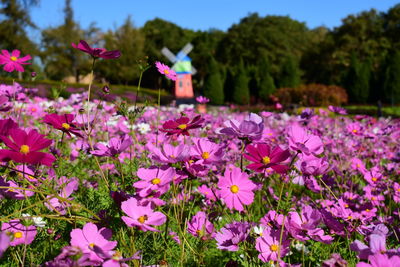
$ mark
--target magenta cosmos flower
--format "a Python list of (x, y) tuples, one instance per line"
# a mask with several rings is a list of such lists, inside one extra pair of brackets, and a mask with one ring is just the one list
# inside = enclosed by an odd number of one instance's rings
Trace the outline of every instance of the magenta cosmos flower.
[(278, 145), (271, 151), (270, 145), (263, 143), (258, 143), (260, 144), (246, 146), (246, 150), (249, 154), (244, 154), (244, 157), (250, 161), (255, 162), (248, 165), (247, 168), (253, 170), (257, 172), (263, 172), (265, 169), (270, 168), (281, 174), (285, 173), (290, 168), (286, 165), (279, 164), (289, 158), (290, 154), (288, 150), (282, 150)]
[(8, 72), (11, 72), (15, 70), (19, 72), (24, 72), (24, 69), (22, 65), (32, 64), (25, 61), (31, 60), (31, 56), (29, 55), (19, 58), (20, 56), (20, 51), (18, 50), (13, 50), (10, 55), (10, 53), (6, 50), (2, 50), (2, 54), (0, 54), (0, 65), (4, 65), (3, 69)]
[(154, 212), (152, 208), (150, 207), (151, 203), (146, 206), (140, 206), (135, 198), (131, 198), (126, 201), (122, 202), (121, 209), (129, 216), (122, 216), (121, 219), (130, 227), (134, 227), (134, 226), (138, 227), (141, 231), (154, 231), (158, 232), (160, 231), (151, 226), (156, 226), (161, 225), (165, 223), (167, 218), (163, 213), (159, 212)]
[(98, 262), (104, 261), (93, 251), (95, 246), (101, 248), (104, 252), (109, 252), (117, 246), (117, 241), (109, 241), (112, 235), (110, 230), (106, 228), (99, 229), (95, 224), (89, 222), (81, 229), (73, 229), (70, 234), (71, 238), (71, 245), (77, 247), (81, 249), (83, 253), (90, 253), (90, 260)]
[(239, 251), (239, 243), (245, 241), (248, 237), (250, 232), (251, 226), (248, 222), (238, 222), (234, 221), (233, 223), (227, 224), (216, 233), (215, 238), (217, 242), (217, 248), (222, 250), (233, 251)]
[(9, 137), (4, 136), (0, 136), (0, 138), (9, 149), (0, 149), (0, 161), (7, 161), (12, 160), (19, 163), (38, 164), (42, 164), (47, 166), (51, 166), (56, 159), (53, 155), (48, 153), (40, 152), (39, 151), (51, 145), (52, 141), (43, 137), (45, 136), (40, 134), (35, 130), (30, 130), (28, 133), (18, 128), (10, 129)]
[(224, 122), (224, 128), (220, 128), (216, 129), (216, 133), (223, 134), (234, 137), (238, 137), (240, 139), (248, 139), (253, 141), (256, 140), (260, 140), (262, 136), (264, 128), (264, 123), (261, 117), (254, 113), (250, 113), (242, 122), (240, 122), (234, 119), (229, 120)]
[(253, 202), (254, 198), (254, 194), (252, 190), (256, 189), (256, 185), (250, 180), (248, 175), (240, 170), (240, 168), (234, 167), (228, 167), (225, 171), (224, 176), (219, 178), (218, 187), (220, 188), (219, 193), (220, 197), (224, 200), (226, 204), (229, 209), (235, 209), (239, 211), (243, 211), (243, 205), (249, 205)]
[(290, 240), (287, 239), (287, 235), (285, 232), (282, 237), (282, 242), (280, 242), (281, 238), (280, 233), (281, 235), (281, 230), (273, 230), (269, 227), (265, 228), (260, 237), (256, 238), (256, 248), (260, 253), (258, 257), (262, 262), (277, 261), (278, 259), (278, 253), (282, 259), (289, 251)]
[(183, 135), (189, 136), (189, 130), (199, 128), (203, 125), (200, 125), (204, 122), (204, 118), (203, 117), (202, 119), (200, 114), (191, 120), (187, 117), (183, 116), (175, 120), (171, 120), (164, 122), (161, 131), (165, 132), (168, 135), (172, 135), (176, 134), (178, 136), (182, 134)]
[(193, 138), (194, 146), (191, 147), (191, 154), (194, 158), (198, 159), (197, 164), (207, 164), (216, 163), (221, 161), (224, 154), (223, 151), (223, 147), (204, 138)]
[(196, 96), (196, 101), (201, 104), (205, 104), (209, 102), (211, 100), (206, 97), (202, 96), (198, 96), (197, 98)]
[(60, 130), (65, 133), (71, 136), (71, 133), (77, 136), (82, 137), (82, 136), (77, 128), (73, 122), (75, 117), (73, 114), (68, 114), (60, 115), (56, 114), (52, 113), (54, 114), (47, 114), (44, 118), (43, 122), (52, 126), (56, 129)]
[(109, 144), (105, 145), (101, 143), (97, 143), (94, 148), (94, 150), (90, 152), (92, 154), (96, 156), (102, 157), (105, 156), (109, 157), (113, 157), (117, 156), (123, 152), (130, 146), (132, 145), (132, 138), (128, 135), (126, 135), (122, 137), (114, 137), (109, 140)]
[(400, 266), (400, 257), (398, 256), (394, 256), (390, 257), (386, 254), (385, 254), (378, 253), (371, 256), (370, 255), (368, 259), (370, 263), (370, 264), (362, 262), (358, 263), (355, 267), (395, 267)]
[(169, 79), (173, 80), (174, 82), (176, 79), (176, 72), (166, 65), (162, 63), (157, 61), (155, 64), (159, 72), (164, 75)]
[(321, 154), (324, 150), (323, 144), (321, 138), (315, 135), (310, 134), (309, 135), (305, 129), (297, 124), (293, 124), (288, 131), (288, 135), (289, 145), (292, 150), (301, 153), (308, 155), (312, 154), (317, 155)]
[(82, 40), (81, 39), (77, 45), (73, 43), (71, 45), (75, 48), (89, 54), (90, 55), (94, 58), (112, 59), (116, 59), (120, 57), (121, 55), (120, 51), (119, 50), (107, 51), (106, 49), (102, 48), (94, 48), (90, 47), (86, 41)]
[(210, 239), (215, 236), (215, 232), (214, 225), (209, 221), (205, 212), (200, 211), (196, 213), (196, 214), (188, 224), (188, 228), (187, 229), (189, 233), (196, 237), (200, 238), (204, 240)]
[(22, 224), (21, 224), (19, 220), (12, 220), (8, 223), (3, 223), (1, 229), (3, 232), (8, 233), (6, 234), (10, 236), (10, 241), (9, 245), (12, 246), (16, 246), (22, 244), (31, 244), (35, 238), (35, 237), (37, 233), (36, 227), (32, 225), (30, 226), (26, 226)]
[(134, 183), (132, 186), (140, 190), (139, 195), (141, 197), (145, 197), (150, 195), (154, 192), (159, 192), (163, 194), (168, 191), (170, 183), (176, 174), (175, 169), (166, 166), (160, 168), (156, 167), (146, 168), (140, 168), (137, 172), (138, 176), (141, 180)]

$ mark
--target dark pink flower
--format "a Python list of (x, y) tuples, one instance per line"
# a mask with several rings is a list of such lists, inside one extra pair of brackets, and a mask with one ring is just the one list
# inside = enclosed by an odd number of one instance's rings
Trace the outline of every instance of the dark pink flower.
[(199, 128), (201, 127), (204, 120), (201, 116), (202, 115), (198, 115), (190, 121), (191, 120), (187, 117), (182, 116), (179, 119), (166, 121), (163, 125), (161, 131), (165, 132), (168, 135), (174, 135), (176, 134), (178, 136), (182, 134), (183, 135), (189, 136), (189, 130)]
[(12, 160), (19, 163), (37, 164), (41, 164), (49, 166), (56, 160), (54, 156), (48, 153), (40, 152), (39, 151), (51, 145), (52, 141), (43, 137), (45, 136), (40, 134), (35, 130), (30, 130), (28, 133), (18, 128), (10, 129), (9, 137), (5, 136), (0, 136), (0, 138), (9, 149), (0, 149), (0, 161), (7, 161)]
[(249, 154), (244, 154), (244, 157), (250, 161), (255, 162), (247, 166), (247, 168), (253, 170), (257, 172), (263, 172), (265, 169), (270, 168), (281, 174), (285, 173), (289, 168), (288, 166), (281, 163), (288, 159), (290, 155), (288, 149), (283, 150), (278, 146), (271, 150), (270, 145), (263, 143), (258, 143), (260, 144), (246, 146), (246, 150)]
[(94, 48), (90, 47), (86, 41), (82, 40), (80, 40), (80, 41), (77, 45), (73, 43), (71, 45), (75, 48), (89, 54), (90, 55), (94, 58), (112, 59), (116, 59), (120, 57), (121, 55), (120, 51), (119, 50), (107, 51), (106, 49), (102, 48)]
[(68, 114), (60, 115), (56, 114), (52, 113), (54, 114), (47, 114), (44, 118), (43, 122), (52, 126), (56, 129), (60, 130), (71, 136), (71, 133), (77, 136), (82, 137), (82, 136), (79, 131), (76, 127), (73, 121), (74, 121), (75, 116), (72, 114)]
[(231, 251), (239, 251), (239, 244), (247, 239), (250, 232), (251, 227), (248, 222), (236, 222), (236, 221), (231, 223), (224, 226), (220, 231), (216, 233), (215, 238), (217, 242), (217, 248), (219, 249)]
[(19, 72), (24, 72), (24, 67), (23, 69), (22, 65), (32, 64), (25, 61), (27, 61), (31, 59), (30, 55), (20, 58), (20, 51), (15, 49), (11, 53), (11, 54), (6, 50), (2, 50), (2, 54), (0, 54), (0, 65), (4, 65), (4, 70), (8, 72), (11, 72), (15, 70)]

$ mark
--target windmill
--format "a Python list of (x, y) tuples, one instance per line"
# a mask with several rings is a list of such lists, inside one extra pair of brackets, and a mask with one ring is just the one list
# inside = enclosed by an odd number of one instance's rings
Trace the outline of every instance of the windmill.
[(190, 99), (194, 97), (192, 82), (192, 76), (197, 72), (195, 68), (191, 65), (191, 60), (187, 55), (192, 51), (193, 47), (192, 43), (188, 43), (175, 55), (166, 47), (162, 48), (161, 52), (165, 56), (174, 64), (172, 68), (177, 74), (177, 78), (175, 82), (175, 95), (177, 99)]

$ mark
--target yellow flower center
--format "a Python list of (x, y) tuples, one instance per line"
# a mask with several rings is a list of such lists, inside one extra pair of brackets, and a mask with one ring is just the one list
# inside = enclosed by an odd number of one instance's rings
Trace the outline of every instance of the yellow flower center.
[(187, 128), (187, 124), (180, 124), (178, 127), (179, 129), (184, 130)]
[(147, 215), (142, 215), (144, 216), (140, 216), (138, 219), (139, 222), (143, 224), (148, 218)]
[(94, 243), (90, 243), (89, 246), (90, 248), (94, 248), (95, 244)]
[(36, 112), (38, 110), (35, 108), (31, 108), (32, 113), (33, 112)]
[(355, 129), (352, 130), (353, 133), (357, 133), (357, 130)]
[(352, 216), (348, 216), (347, 219), (350, 220), (352, 219)]
[(370, 209), (366, 209), (365, 211), (370, 212)]
[(22, 232), (18, 232), (20, 231), (14, 233), (14, 238), (22, 238), (23, 235)]
[(398, 188), (397, 191), (400, 192), (400, 188)]
[(270, 250), (274, 252), (278, 251), (279, 247), (279, 245), (273, 244), (270, 246)]
[(360, 164), (356, 164), (356, 167), (359, 168), (361, 167)]
[(169, 70), (167, 69), (165, 69), (164, 72), (164, 74), (169, 74)]
[(13, 61), (17, 61), (19, 59), (17, 57), (13, 56), (12, 56), (9, 58)]
[(372, 197), (371, 200), (375, 201), (376, 199), (376, 197)]
[(372, 177), (371, 180), (375, 182), (378, 180), (376, 177)]
[(161, 181), (159, 178), (155, 178), (153, 179), (152, 179), (151, 183), (155, 185), (159, 184)]
[(24, 154), (28, 154), (30, 151), (30, 150), (29, 146), (26, 145), (22, 145), (20, 148), (20, 153)]
[(62, 127), (67, 130), (71, 129), (70, 128), (70, 125), (67, 123), (62, 123)]
[(202, 155), (203, 160), (204, 159), (208, 159), (210, 156), (209, 152), (203, 152)]
[(230, 187), (230, 191), (235, 194), (239, 191), (239, 187), (237, 185), (233, 185)]
[(262, 162), (265, 164), (269, 164), (270, 162), (270, 157), (266, 156), (262, 158)]
[(343, 205), (347, 208), (350, 206), (347, 204)]

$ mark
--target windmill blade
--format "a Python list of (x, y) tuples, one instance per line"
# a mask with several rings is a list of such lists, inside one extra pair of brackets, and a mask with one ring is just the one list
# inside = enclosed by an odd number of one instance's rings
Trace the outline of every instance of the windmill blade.
[(182, 60), (185, 57), (192, 51), (193, 47), (193, 45), (191, 43), (187, 43), (179, 52), (177, 55), (178, 55), (178, 60)]
[(191, 69), (192, 67), (191, 72), (191, 74), (194, 75), (198, 72), (197, 71), (192, 65)]
[(174, 63), (178, 60), (176, 56), (166, 47), (163, 47), (161, 51), (163, 55), (169, 59), (172, 63)]

